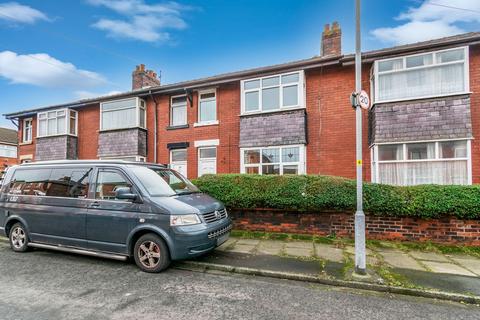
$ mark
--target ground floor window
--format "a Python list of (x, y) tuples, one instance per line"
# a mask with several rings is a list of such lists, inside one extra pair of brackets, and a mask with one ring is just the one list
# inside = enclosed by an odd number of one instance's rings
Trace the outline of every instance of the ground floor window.
[(305, 174), (305, 145), (290, 145), (288, 146), (262, 147), (254, 148), (241, 148), (241, 173), (260, 174)]
[(205, 174), (216, 174), (217, 170), (217, 147), (203, 147), (198, 149), (198, 176), (201, 176)]
[(375, 182), (396, 185), (440, 184), (461, 184), (459, 185), (471, 184), (471, 146), (469, 140), (453, 140), (449, 141), (433, 141), (413, 143), (407, 143), (385, 144), (375, 145), (372, 149), (372, 180)]
[(183, 175), (185, 177), (187, 177), (187, 149), (174, 149), (170, 151), (170, 168), (177, 171)]

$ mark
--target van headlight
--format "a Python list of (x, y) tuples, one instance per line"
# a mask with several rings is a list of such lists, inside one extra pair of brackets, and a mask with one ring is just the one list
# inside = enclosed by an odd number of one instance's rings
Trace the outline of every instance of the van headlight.
[(200, 219), (197, 214), (188, 214), (184, 215), (170, 215), (170, 226), (182, 226), (199, 224), (201, 223)]

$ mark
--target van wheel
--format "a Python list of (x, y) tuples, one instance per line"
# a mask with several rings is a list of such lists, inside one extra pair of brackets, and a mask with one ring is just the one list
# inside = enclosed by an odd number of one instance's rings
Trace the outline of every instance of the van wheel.
[(170, 259), (168, 249), (164, 241), (160, 237), (153, 233), (149, 233), (144, 235), (139, 238), (135, 244), (134, 251), (134, 259), (137, 266), (143, 271), (152, 273), (156, 273), (160, 272), (168, 267), (170, 263)]
[(28, 250), (29, 249), (28, 244), (28, 235), (26, 229), (23, 224), (19, 223), (15, 223), (12, 227), (9, 235), (10, 245), (11, 249), (16, 252), (24, 252)]

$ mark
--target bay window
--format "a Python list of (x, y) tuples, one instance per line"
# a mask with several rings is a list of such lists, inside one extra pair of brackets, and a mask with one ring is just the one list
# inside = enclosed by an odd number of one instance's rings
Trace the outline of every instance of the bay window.
[(305, 174), (305, 147), (302, 145), (292, 145), (292, 146), (249, 148), (241, 149), (241, 155), (242, 159), (241, 168), (241, 173), (258, 174)]
[(144, 100), (134, 97), (136, 98), (131, 98), (101, 103), (100, 107), (101, 117), (100, 126), (101, 130), (111, 130), (137, 127), (144, 128), (146, 127), (146, 104)]
[(187, 123), (187, 98), (184, 94), (183, 96), (179, 96), (171, 97), (170, 118), (170, 125), (173, 126), (179, 126), (186, 125)]
[(373, 84), (374, 88), (375, 102), (383, 102), (423, 98), (461, 93), (465, 93), (469, 91), (468, 74), (468, 47), (457, 48), (445, 50), (376, 61), (374, 67), (375, 68)]
[(303, 71), (296, 71), (298, 72), (288, 73), (241, 81), (241, 95), (242, 113), (246, 114), (251, 113), (267, 112), (291, 108), (295, 108), (304, 107), (303, 96), (303, 91), (304, 75)]
[(67, 109), (60, 109), (58, 110), (53, 110), (45, 112), (38, 113), (38, 129), (37, 136), (40, 137), (69, 134), (72, 135), (77, 135), (77, 112), (73, 110)]
[(471, 184), (471, 167), (470, 144), (470, 140), (454, 140), (450, 141), (438, 141), (415, 143), (386, 144), (377, 145), (373, 147), (372, 168), (372, 177), (374, 182), (387, 184), (398, 185), (439, 184), (458, 184), (460, 185)]

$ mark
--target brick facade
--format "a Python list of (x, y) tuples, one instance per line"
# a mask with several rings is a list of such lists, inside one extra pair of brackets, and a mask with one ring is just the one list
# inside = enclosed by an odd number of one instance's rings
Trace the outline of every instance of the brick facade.
[[(347, 99), (355, 86), (354, 64), (341, 61), (296, 68), (293, 70), (304, 70), (304, 92), (305, 108), (293, 111), (283, 111), (254, 115), (241, 115), (241, 99), (240, 80), (281, 73), (286, 70), (262, 71), (220, 82), (207, 81), (196, 87), (167, 85), (164, 92), (151, 94), (146, 91), (137, 90), (132, 93), (146, 101), (146, 132), (136, 128), (137, 136), (127, 130), (100, 132), (100, 105), (97, 101), (74, 108), (78, 113), (77, 159), (97, 159), (103, 156), (146, 156), (147, 161), (170, 164), (170, 152), (168, 145), (174, 143), (187, 143), (187, 174), (190, 179), (198, 176), (198, 150), (195, 143), (206, 140), (220, 140), (217, 149), (217, 173), (239, 173), (241, 159), (240, 148), (295, 144), (305, 144), (306, 173), (339, 176), (355, 179), (355, 113)], [(369, 112), (363, 110), (363, 172), (365, 181), (371, 181), (371, 143), (415, 141), (450, 138), (471, 138), (472, 174), (472, 183), (480, 183), (480, 100), (478, 93), (480, 89), (480, 45), (471, 45), (469, 60), (470, 93), (455, 96), (382, 104), (378, 104)], [(198, 126), (198, 90), (216, 89), (217, 116), (218, 124)], [(33, 118), (33, 143), (19, 145), (19, 157), (31, 157), (34, 161), (58, 157), (42, 144), (42, 138), (36, 139), (37, 123), (35, 115), (31, 113), (17, 118)], [(187, 109), (187, 125), (180, 128), (170, 128), (170, 97), (186, 93), (190, 97)], [(373, 59), (367, 59), (362, 67), (362, 85), (365, 91), (370, 92), (370, 74)], [(21, 140), (22, 120), (20, 124), (19, 136)], [(42, 156), (45, 151), (51, 155)], [(332, 59), (336, 59), (336, 55), (330, 55)]]
[[(428, 241), (446, 244), (480, 245), (480, 220), (463, 220), (452, 218), (431, 219), (427, 220), (418, 218), (373, 216), (366, 215), (366, 235), (368, 239), (414, 241)], [(341, 237), (354, 237), (354, 212), (341, 213), (335, 212), (300, 212), (276, 210), (237, 210), (228, 211), (234, 222), (234, 228), (240, 230), (310, 234), (325, 236), (333, 235)]]

